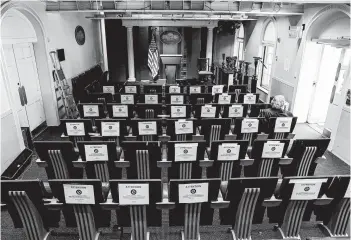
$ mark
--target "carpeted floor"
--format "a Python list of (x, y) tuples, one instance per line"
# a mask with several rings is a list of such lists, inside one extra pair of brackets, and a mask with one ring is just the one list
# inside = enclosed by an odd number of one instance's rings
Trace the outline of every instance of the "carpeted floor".
[[(328, 160), (317, 166), (315, 174), (318, 175), (333, 175), (337, 174), (342, 175), (350, 175), (350, 167), (345, 163), (333, 155), (328, 152), (325, 154)], [(22, 229), (15, 229), (9, 214), (5, 211), (1, 211), (1, 240), (19, 240), (26, 239), (25, 235)], [(202, 240), (226, 240), (232, 239), (231, 234), (227, 232), (228, 226), (213, 225), (213, 226), (200, 227), (201, 237)], [(280, 239), (279, 233), (273, 230), (274, 224), (269, 224), (266, 217), (263, 224), (254, 225), (252, 229), (252, 239)], [(54, 229), (49, 239), (56, 240), (79, 240), (77, 229), (66, 228), (62, 217), (60, 224), (60, 228)], [(36, 156), (33, 156), (32, 163), (20, 177), (20, 179), (40, 179), (44, 181), (48, 180), (44, 169), (38, 167), (35, 162)], [(313, 221), (314, 217), (310, 222), (303, 222), (300, 235), (302, 240), (308, 237), (324, 237), (323, 233), (317, 227), (317, 222)], [(312, 128), (306, 124), (297, 124), (294, 132), (296, 133), (296, 139), (303, 138), (322, 138), (322, 136)], [(55, 128), (49, 128), (36, 138), (36, 140), (60, 140), (61, 132)], [(111, 227), (110, 229), (102, 229), (101, 240), (116, 239), (115, 234), (111, 233), (112, 226), (116, 225), (116, 219), (113, 212), (112, 216)], [(181, 238), (180, 232), (182, 228), (178, 227), (171, 227), (170, 229), (169, 240), (180, 240)], [(161, 240), (161, 237), (159, 229), (150, 229), (151, 234), (150, 239), (153, 240)], [(123, 235), (122, 240), (130, 239), (129, 229), (125, 229), (126, 232)], [(218, 223), (218, 219), (214, 219), (214, 223)]]

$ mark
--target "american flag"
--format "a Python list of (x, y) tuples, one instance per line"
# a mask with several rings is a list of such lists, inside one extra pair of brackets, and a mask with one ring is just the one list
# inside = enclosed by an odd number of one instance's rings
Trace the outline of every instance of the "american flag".
[(159, 54), (156, 43), (154, 33), (152, 33), (152, 36), (151, 41), (149, 46), (148, 57), (148, 66), (151, 72), (153, 80), (158, 74), (159, 68)]

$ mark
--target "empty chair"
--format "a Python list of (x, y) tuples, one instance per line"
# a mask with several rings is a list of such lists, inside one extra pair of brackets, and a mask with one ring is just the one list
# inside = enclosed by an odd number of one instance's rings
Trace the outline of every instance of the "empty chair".
[(93, 92), (91, 94), (90, 92), (88, 96), (89, 98), (89, 102), (92, 103), (102, 103), (103, 105), (103, 110), (105, 115), (107, 115), (107, 103), (109, 103), (113, 101), (113, 94), (109, 93)]
[(139, 94), (139, 103), (152, 104), (162, 104), (162, 95), (161, 93), (155, 94), (157, 93), (146, 93), (144, 94)]
[(112, 202), (102, 204), (102, 206), (111, 209), (115, 208), (118, 219), (119, 226), (124, 227), (131, 227), (131, 239), (136, 240), (146, 240), (151, 239), (148, 227), (160, 227), (162, 219), (161, 214), (160, 204), (162, 200), (161, 180), (111, 180), (110, 183), (111, 186)]
[(75, 151), (73, 143), (69, 141), (35, 141), (34, 146), (38, 155), (39, 159), (36, 160), (36, 162), (40, 167), (44, 167), (47, 175), (49, 179), (71, 179), (69, 178), (79, 179), (83, 177), (83, 168), (76, 168), (75, 165), (79, 164), (78, 159), (78, 155)]
[(137, 103), (139, 98), (138, 99), (138, 95), (134, 94), (120, 93), (116, 93), (118, 94), (115, 94), (114, 98), (117, 103), (128, 105), (133, 105)]
[(328, 198), (325, 194), (328, 188), (328, 183), (331, 182), (332, 176), (310, 176), (306, 177), (284, 177), (278, 191), (277, 190), (276, 198), (282, 200), (281, 204), (277, 207), (268, 209), (268, 216), (271, 222), (279, 224), (275, 227), (283, 238), (300, 239), (299, 233), (301, 227), (302, 221), (310, 221), (312, 211), (315, 205), (321, 206), (330, 204), (333, 198)]
[(93, 132), (93, 130), (92, 123), (90, 119), (61, 119), (61, 125), (63, 133), (64, 134), (60, 137), (69, 137), (70, 141), (74, 143), (75, 147), (77, 147), (76, 143), (79, 141), (86, 140), (90, 140), (90, 135), (88, 134)]
[(170, 140), (175, 141), (197, 140), (199, 140), (203, 139), (203, 135), (200, 135), (199, 131), (196, 131), (196, 124), (194, 119), (181, 119), (177, 120), (173, 119), (167, 119), (166, 126), (166, 133), (169, 137), (170, 135)]
[(117, 167), (122, 169), (122, 177), (125, 179), (161, 179), (161, 169), (157, 166), (161, 160), (161, 148), (159, 142), (151, 142), (129, 141), (125, 141), (121, 144), (122, 148), (122, 152), (120, 156), (119, 161), (115, 163)]
[(159, 115), (163, 115), (163, 105), (161, 104), (152, 104), (138, 103), (135, 109), (136, 115), (136, 117), (146, 119), (158, 118)]
[(140, 85), (135, 85), (129, 84), (124, 86), (120, 89), (121, 94), (122, 93), (132, 94), (136, 94), (140, 93)]
[(244, 84), (240, 85), (230, 85), (228, 88), (228, 92), (230, 93), (234, 93), (238, 94), (243, 93), (247, 93), (247, 91), (248, 85)]
[(274, 199), (273, 193), (278, 181), (278, 177), (271, 177), (269, 178), (233, 178), (229, 180), (227, 192), (225, 200), (230, 202), (229, 207), (220, 211), (221, 224), (226, 225), (232, 225), (232, 229), (231, 232), (233, 240), (238, 240), (251, 239), (251, 229), (253, 223), (262, 223), (266, 207), (273, 206), (281, 203), (281, 201)]
[(79, 113), (82, 118), (84, 118), (91, 119), (94, 126), (95, 126), (95, 122), (94, 120), (98, 118), (102, 118), (106, 117), (107, 112), (105, 112), (104, 105), (103, 103), (79, 103), (77, 107), (78, 107)]
[(219, 194), (220, 179), (193, 179), (189, 180), (170, 180), (170, 191), (169, 200), (170, 204), (169, 219), (170, 226), (180, 226), (185, 227), (181, 233), (183, 240), (191, 240), (200, 239), (200, 226), (213, 225), (213, 218), (215, 209), (228, 207), (228, 205), (222, 198)]
[(188, 95), (186, 93), (180, 94), (182, 93), (166, 93), (165, 96), (165, 103), (168, 104), (176, 104), (174, 105), (184, 104), (188, 102)]
[(103, 192), (102, 186), (100, 180), (94, 179), (86, 179), (82, 180), (72, 179), (67, 180), (60, 179), (56, 180), (49, 180), (49, 183), (52, 190), (53, 194), (56, 199), (53, 199), (49, 205), (51, 207), (62, 210), (66, 222), (69, 221), (75, 223), (81, 240), (99, 240), (100, 232), (97, 228), (110, 226), (111, 215), (110, 211), (101, 209), (100, 203), (106, 202), (107, 194), (109, 192)]
[(169, 179), (198, 179), (206, 177), (206, 168), (208, 167), (213, 163), (205, 159), (205, 156), (206, 143), (203, 139), (198, 141), (171, 141), (167, 142), (167, 155), (164, 155), (162, 160), (163, 162), (167, 161), (171, 162), (171, 167), (168, 168), (168, 175)]
[(342, 237), (346, 238), (349, 237), (348, 233), (348, 229), (350, 217), (350, 176), (335, 176), (326, 191), (326, 196), (333, 199), (331, 203), (327, 205), (319, 206), (314, 205), (314, 212), (317, 216), (317, 220), (323, 221), (324, 222), (319, 224), (319, 225), (326, 235), (330, 237), (336, 237), (334, 238)]
[(231, 104), (212, 104), (212, 106), (216, 106), (219, 110), (220, 116), (223, 118), (230, 118), (232, 119), (231, 124), (232, 125), (234, 126), (234, 119), (239, 117), (243, 117), (247, 116), (247, 105), (241, 104), (235, 104), (229, 103)]
[(279, 169), (281, 165), (289, 165), (292, 161), (292, 159), (286, 156), (287, 151), (289, 144), (289, 140), (285, 139), (275, 140), (268, 139), (270, 140), (255, 140), (252, 145), (252, 149), (250, 157), (254, 160), (252, 164), (245, 167), (244, 170), (244, 175), (247, 177), (261, 177), (278, 176)]
[(263, 137), (265, 138), (268, 136), (264, 133), (264, 129), (263, 118), (236, 118), (234, 122), (235, 122), (234, 129), (234, 135), (235, 133), (237, 139), (248, 140), (249, 140), (250, 147), (255, 139), (259, 139)]
[(242, 166), (246, 166), (246, 162), (251, 162), (247, 157), (248, 140), (217, 140), (212, 142), (211, 147), (207, 149), (208, 159), (213, 161), (213, 165), (207, 169), (207, 177), (212, 178), (219, 178), (223, 181), (227, 181), (231, 178), (240, 177), (241, 173)]
[(259, 94), (257, 93), (240, 93), (238, 98), (238, 102), (240, 103), (247, 104), (257, 104), (259, 101)]
[(152, 94), (156, 93), (157, 94), (162, 94), (164, 91), (163, 85), (157, 84), (142, 84), (141, 86), (140, 84), (141, 93), (148, 94), (152, 93)]
[(212, 103), (214, 99), (214, 96), (213, 96), (210, 91), (209, 93), (190, 93), (189, 98), (189, 103), (193, 105), (196, 104), (201, 104)]
[(222, 104), (227, 104), (236, 103), (235, 98), (235, 94), (231, 93), (224, 93), (220, 94), (216, 94), (215, 93), (214, 98), (213, 102), (215, 103)]
[(101, 136), (94, 136), (94, 139), (112, 141), (116, 142), (117, 148), (119, 148), (121, 143), (129, 133), (130, 127), (126, 124), (129, 122), (123, 119), (112, 119), (108, 118), (106, 119), (96, 119), (96, 123), (97, 131), (100, 135)]
[(204, 85), (198, 85), (190, 86), (188, 87), (188, 91), (190, 94), (205, 93), (212, 93), (212, 86), (214, 85), (208, 84)]
[(172, 94), (179, 93), (185, 93), (187, 92), (187, 88), (185, 86), (171, 85), (166, 85), (165, 88), (166, 95), (168, 93), (174, 93)]
[(220, 110), (221, 110), (219, 106), (215, 104), (194, 104), (196, 105), (192, 105), (192, 113), (194, 117), (198, 119), (211, 118), (219, 118), (220, 116)]
[(47, 239), (50, 233), (50, 227), (57, 227), (60, 220), (60, 215), (59, 211), (49, 211), (44, 205), (43, 198), (47, 196), (43, 194), (45, 192), (43, 184), (40, 180), (1, 180), (1, 195), (2, 211), (7, 209), (12, 219), (15, 228), (23, 228), (27, 240), (43, 240)]
[(117, 151), (116, 143), (111, 141), (83, 141), (78, 143), (79, 151), (81, 158), (81, 164), (85, 169), (87, 178), (92, 179), (99, 179), (106, 185), (110, 179), (121, 179), (121, 169), (115, 167), (115, 161), (117, 161), (119, 156), (121, 153)]
[(198, 128), (201, 135), (204, 135), (204, 139), (206, 140), (208, 146), (210, 147), (212, 142), (218, 140), (224, 140), (228, 139), (229, 140), (231, 138), (230, 133), (230, 125), (231, 119), (227, 118), (220, 118), (218, 119), (214, 118), (210, 118), (208, 119), (202, 119), (196, 122)]
[(268, 128), (268, 132), (269, 136), (267, 136), (271, 139), (282, 139), (286, 138), (291, 139), (296, 135), (292, 133), (296, 125), (297, 119), (297, 117), (271, 117), (270, 119), (269, 117)]
[(288, 154), (288, 157), (293, 159), (290, 165), (281, 165), (281, 171), (283, 176), (313, 176), (316, 168), (318, 164), (326, 160), (327, 159), (323, 156), (329, 144), (330, 139), (296, 139), (293, 143), (292, 147)]
[(129, 119), (134, 117), (134, 106), (126, 104), (116, 103), (108, 103), (107, 105), (107, 109), (109, 118), (122, 119)]
[(113, 94), (112, 95), (113, 98), (114, 94), (118, 92), (118, 86), (111, 83), (107, 83), (107, 81), (103, 84), (102, 88), (102, 92), (105, 93)]
[(167, 104), (165, 107), (165, 114), (171, 118), (189, 118), (193, 117), (191, 111), (192, 106), (189, 104)]
[(162, 135), (162, 120), (160, 119), (131, 119), (130, 124), (132, 129), (133, 139), (129, 137), (129, 140), (150, 141), (156, 141), (158, 138), (158, 136)]

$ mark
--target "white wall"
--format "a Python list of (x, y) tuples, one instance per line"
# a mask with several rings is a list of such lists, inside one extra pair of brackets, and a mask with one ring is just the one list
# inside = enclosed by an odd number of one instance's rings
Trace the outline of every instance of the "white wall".
[[(64, 48), (66, 61), (61, 62), (66, 78), (71, 78), (87, 70), (99, 62), (100, 56), (97, 57), (96, 50), (99, 46), (99, 36), (98, 22), (86, 18), (88, 15), (80, 13), (47, 13), (45, 10), (45, 4), (42, 2), (30, 2), (28, 1), (24, 3), (32, 8), (38, 15), (44, 26), (47, 36), (49, 51)], [(86, 40), (84, 45), (78, 45), (75, 39), (75, 29), (78, 25), (82, 26), (85, 32)]]
[[(98, 22), (85, 18), (85, 15), (77, 13), (47, 13), (47, 32), (49, 40), (49, 48), (56, 49), (64, 48), (66, 61), (61, 62), (66, 78), (71, 78), (90, 68), (98, 63), (96, 51), (99, 36), (98, 27)], [(85, 32), (86, 40), (84, 45), (78, 45), (75, 39), (75, 29), (78, 25), (82, 26)]]
[(332, 152), (348, 164), (350, 165), (350, 113), (350, 109), (346, 110), (347, 109), (343, 109), (341, 115), (339, 125), (336, 136)]

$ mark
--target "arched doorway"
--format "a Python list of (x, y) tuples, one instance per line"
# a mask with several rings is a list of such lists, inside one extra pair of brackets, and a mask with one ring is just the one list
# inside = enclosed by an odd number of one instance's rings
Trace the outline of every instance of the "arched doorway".
[[(1, 30), (2, 36), (8, 36), (1, 46), (1, 57), (0, 62), (2, 79), (1, 84), (2, 92), (6, 92), (1, 97), (1, 102), (5, 102), (1, 107), (1, 121), (2, 135), (1, 148), (6, 150), (1, 152), (1, 169), (5, 170), (8, 165), (18, 156), (25, 147), (25, 139), (22, 133), (23, 127), (27, 127), (31, 130), (46, 121), (47, 125), (56, 127), (59, 123), (54, 85), (50, 71), (50, 65), (47, 44), (47, 39), (43, 24), (36, 12), (25, 4), (17, 1), (10, 1), (1, 5)], [(26, 31), (23, 30), (23, 25), (26, 25)], [(26, 78), (25, 75), (30, 73), (30, 77)], [(13, 24), (18, 26), (10, 26), (5, 24)], [(13, 38), (20, 37), (17, 42)], [(15, 79), (16, 73), (19, 79)], [(11, 32), (11, 27), (15, 30)], [(29, 107), (27, 103), (31, 103)]]
[[(307, 122), (316, 130), (331, 138), (331, 142), (329, 145), (329, 150), (334, 151), (339, 147), (344, 154), (337, 154), (343, 159), (349, 159), (350, 151), (348, 146), (350, 142), (349, 129), (349, 124), (342, 126), (346, 119), (350, 120), (350, 108), (345, 105), (347, 93), (349, 86), (350, 68), (350, 57), (351, 53), (349, 48), (350, 24), (350, 18), (349, 7), (345, 5), (330, 5), (317, 12), (307, 27), (306, 36), (299, 81), (296, 94), (294, 108), (294, 113), (298, 118), (300, 122)], [(344, 138), (338, 140), (341, 135)], [(340, 143), (335, 145), (338, 141)], [(341, 132), (347, 133), (346, 135)]]
[(9, 85), (13, 103), (14, 103), (13, 110), (18, 114), (21, 127), (28, 127), (32, 131), (46, 122), (41, 91), (40, 86), (36, 60), (34, 50), (34, 44), (36, 44), (38, 40), (34, 29), (32, 25), (25, 16), (15, 9), (12, 9), (7, 12), (2, 21), (1, 26), (1, 32), (2, 46), (4, 57), (4, 61), (9, 79)]

